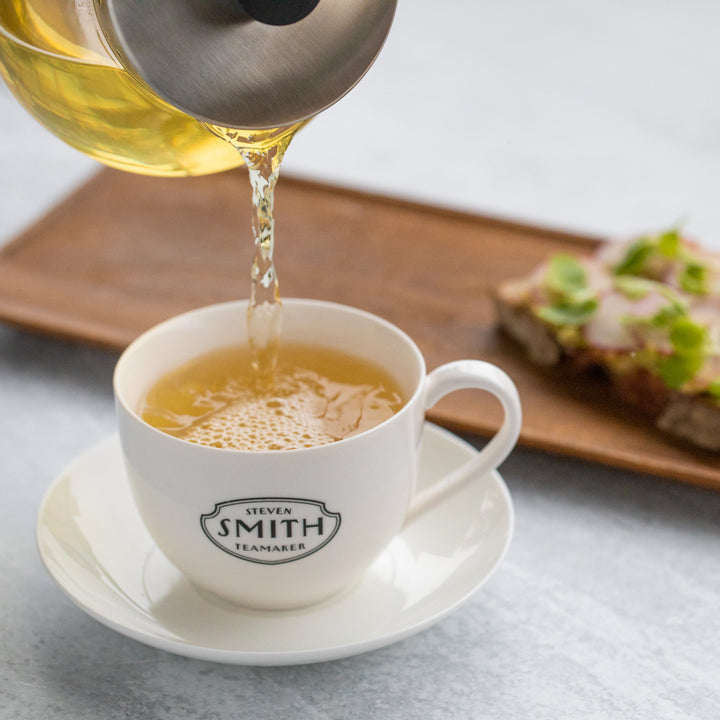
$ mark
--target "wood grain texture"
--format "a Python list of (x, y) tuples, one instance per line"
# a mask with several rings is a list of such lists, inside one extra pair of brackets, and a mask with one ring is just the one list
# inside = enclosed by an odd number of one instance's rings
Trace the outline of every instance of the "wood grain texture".
[[(429, 368), (463, 357), (484, 359), (502, 366), (517, 383), (524, 409), (522, 444), (563, 454), (720, 489), (720, 458), (664, 437), (633, 410), (613, 399), (602, 381), (569, 380), (529, 364), (521, 351), (497, 329), (492, 300), (493, 288), (504, 279), (525, 274), (552, 251), (589, 252), (598, 240), (283, 177), (276, 194), (277, 267), (283, 296), (317, 298), (350, 304), (384, 316), (408, 332), (423, 350)], [(248, 296), (252, 250), (249, 188), (244, 171), (184, 180), (146, 178), (105, 170), (0, 251), (0, 319), (36, 331), (120, 349), (155, 322), (194, 307)], [(431, 419), (453, 429), (486, 435), (492, 433), (501, 420), (499, 405), (481, 392), (467, 391), (447, 397), (429, 413)]]

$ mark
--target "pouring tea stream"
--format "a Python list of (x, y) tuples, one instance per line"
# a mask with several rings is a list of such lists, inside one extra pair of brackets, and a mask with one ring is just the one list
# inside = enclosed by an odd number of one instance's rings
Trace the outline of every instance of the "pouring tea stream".
[[(281, 329), (281, 302), (274, 262), (274, 192), (284, 151), (302, 124), (340, 99), (361, 79), (377, 57), (390, 28), (398, 0), (297, 0), (293, 2), (265, 0), (95, 0), (98, 17), (109, 46), (125, 66), (167, 103), (204, 123), (214, 133), (236, 147), (247, 165), (253, 190), (255, 251), (251, 273), (251, 290), (248, 311), (249, 340), (254, 352), (254, 365), (263, 375), (273, 372)], [(262, 141), (255, 139), (260, 130)]]

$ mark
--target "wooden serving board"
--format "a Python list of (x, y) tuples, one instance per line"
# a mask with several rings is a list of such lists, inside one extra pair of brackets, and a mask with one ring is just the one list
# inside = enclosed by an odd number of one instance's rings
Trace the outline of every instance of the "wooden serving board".
[[(551, 252), (589, 252), (598, 240), (282, 177), (276, 194), (276, 262), (283, 296), (326, 299), (361, 307), (395, 322), (418, 342), (431, 368), (456, 358), (480, 358), (501, 365), (516, 382), (525, 408), (521, 444), (581, 458), (720, 489), (720, 457), (665, 438), (632, 410), (611, 399), (605, 384), (566, 379), (531, 365), (520, 350), (497, 329), (492, 300), (493, 288), (503, 279), (527, 273)], [(244, 171), (186, 180), (162, 180), (105, 170), (0, 252), (0, 319), (37, 331), (121, 349), (143, 330), (169, 316), (204, 304), (247, 297), (252, 253), (249, 186)], [(481, 392), (467, 391), (446, 397), (431, 413), (431, 419), (456, 430), (490, 435), (501, 421), (498, 402)]]

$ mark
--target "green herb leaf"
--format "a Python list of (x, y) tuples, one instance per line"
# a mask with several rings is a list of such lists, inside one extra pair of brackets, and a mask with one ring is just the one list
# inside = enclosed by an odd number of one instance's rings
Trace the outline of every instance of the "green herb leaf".
[(633, 242), (628, 248), (623, 258), (613, 269), (614, 274), (619, 275), (636, 275), (641, 273), (645, 266), (647, 261), (653, 253), (654, 249), (654, 244), (650, 237), (641, 237)]
[(658, 251), (665, 257), (672, 259), (679, 257), (681, 250), (681, 238), (677, 229), (664, 232), (660, 235), (657, 242)]
[(662, 308), (655, 314), (651, 320), (651, 324), (657, 328), (669, 327), (679, 318), (686, 314), (686, 309), (680, 304), (676, 302), (671, 302)]
[(717, 378), (709, 384), (708, 390), (710, 394), (716, 397), (720, 397), (720, 378)]
[(622, 275), (615, 278), (614, 283), (615, 287), (627, 297), (634, 300), (644, 298), (650, 291), (658, 291), (658, 284), (654, 281), (645, 278), (629, 275)]
[(674, 352), (672, 356), (661, 358), (658, 363), (658, 370), (665, 383), (672, 389), (678, 388), (694, 377), (704, 364), (709, 342), (709, 334), (706, 327), (695, 322), (688, 315), (682, 315), (675, 320), (671, 327), (669, 336)]
[(672, 326), (670, 333), (670, 340), (676, 353), (686, 355), (702, 354), (707, 344), (708, 336), (707, 328), (694, 322), (689, 316), (683, 316), (676, 319)]
[(545, 279), (548, 288), (563, 296), (572, 295), (587, 288), (587, 278), (585, 269), (582, 265), (575, 257), (565, 254), (559, 254), (552, 257), (549, 264)]
[(564, 326), (568, 325), (579, 326), (585, 324), (593, 314), (597, 308), (598, 304), (597, 299), (591, 298), (580, 303), (576, 303), (565, 301), (559, 301), (550, 305), (537, 308), (536, 312), (539, 317), (550, 324), (558, 326)]
[(707, 279), (707, 267), (699, 262), (689, 261), (679, 276), (679, 283), (681, 288), (688, 293), (701, 295), (706, 294), (708, 290)]
[(695, 376), (702, 366), (704, 360), (702, 356), (693, 356), (674, 355), (661, 359), (658, 364), (658, 370), (662, 378), (668, 387), (675, 389), (679, 388), (686, 382), (690, 380)]

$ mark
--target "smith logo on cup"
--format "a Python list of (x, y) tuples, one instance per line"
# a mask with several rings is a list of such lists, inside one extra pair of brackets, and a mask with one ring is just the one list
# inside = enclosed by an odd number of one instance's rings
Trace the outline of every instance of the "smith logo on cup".
[(270, 497), (233, 500), (217, 503), (213, 512), (201, 515), (201, 526), (206, 536), (218, 547), (231, 555), (251, 562), (269, 565), (286, 563), (300, 559), (317, 551), (330, 542), (340, 527), (341, 517), (339, 513), (328, 511), (323, 502), (303, 499)]

